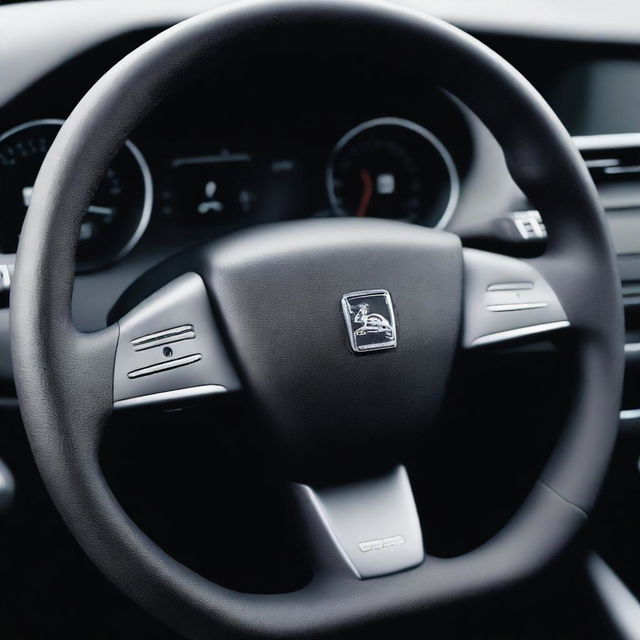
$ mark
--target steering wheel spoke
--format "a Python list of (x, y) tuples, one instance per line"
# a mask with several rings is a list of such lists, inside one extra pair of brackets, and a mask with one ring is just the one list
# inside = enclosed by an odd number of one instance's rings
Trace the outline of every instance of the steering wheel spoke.
[(424, 554), (421, 527), (409, 479), (404, 466), (399, 466), (388, 473), (375, 478), (320, 490), (316, 490), (307, 485), (295, 484), (295, 492), (307, 531), (316, 570), (328, 574), (346, 574), (359, 579), (378, 577), (418, 566), (424, 559)]
[(139, 303), (118, 321), (119, 337), (115, 361), (113, 387), (114, 409), (121, 409), (165, 402), (182, 403), (209, 396), (239, 389), (240, 383), (229, 358), (213, 315), (204, 283), (199, 275), (190, 271), (173, 280)]
[(548, 333), (569, 327), (570, 323), (563, 307), (556, 293), (544, 277), (531, 262), (475, 249), (464, 249), (464, 320), (462, 340), (464, 348), (474, 348), (486, 345), (497, 345), (521, 338), (544, 336)]

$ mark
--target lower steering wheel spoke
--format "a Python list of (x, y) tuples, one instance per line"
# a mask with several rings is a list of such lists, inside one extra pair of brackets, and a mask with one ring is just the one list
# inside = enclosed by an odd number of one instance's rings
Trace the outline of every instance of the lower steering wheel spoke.
[(463, 250), (464, 262), (464, 321), (462, 339), (464, 348), (474, 348), (489, 345), (500, 345), (517, 339), (543, 337), (552, 332), (568, 328), (570, 324), (568, 317), (556, 293), (544, 277), (530, 262), (489, 252), (469, 248)]
[(340, 575), (344, 574), (361, 579), (379, 577), (416, 567), (424, 561), (424, 553), (421, 527), (409, 479), (404, 466), (400, 466), (381, 476), (344, 485), (318, 490), (302, 484), (294, 484), (295, 493), (307, 533), (316, 571), (326, 574)]
[(238, 390), (240, 383), (229, 358), (211, 309), (205, 285), (201, 277), (190, 271), (173, 280), (139, 303), (118, 321), (119, 335), (114, 368), (113, 391), (114, 409), (122, 409), (160, 403), (183, 404), (217, 394)]

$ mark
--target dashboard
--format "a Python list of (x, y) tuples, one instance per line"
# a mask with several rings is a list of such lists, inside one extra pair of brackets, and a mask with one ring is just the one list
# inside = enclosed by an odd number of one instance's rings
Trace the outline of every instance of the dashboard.
[[(544, 249), (544, 218), (511, 181), (500, 148), (479, 119), (453, 96), (418, 81), (410, 69), (341, 56), (339, 48), (311, 46), (296, 59), (274, 42), (259, 61), (243, 56), (212, 61), (208, 74), (186, 81), (182, 91), (150, 113), (113, 160), (86, 211), (80, 232), (73, 314), (80, 329), (91, 330), (104, 326), (113, 303), (140, 274), (174, 253), (247, 226), (308, 217), (350, 216), (388, 217), (455, 232), (470, 246), (500, 245), (508, 253), (534, 255)], [(0, 265), (11, 266), (38, 169), (61, 124), (91, 85), (118, 60), (170, 24), (212, 6), (213, 2), (111, 3), (109, 13), (97, 2), (52, 2), (4, 7), (3, 37), (10, 45), (0, 53), (10, 71), (0, 93)], [(492, 24), (469, 7), (452, 18), (507, 58), (540, 90), (575, 138), (600, 191), (618, 250), (630, 330), (634, 331), (635, 306), (640, 300), (640, 135), (640, 57), (631, 42), (612, 37), (606, 43), (576, 39), (569, 26), (554, 33), (514, 33), (496, 18)], [(11, 393), (6, 298), (0, 317), (0, 379), (3, 392)], [(17, 24), (30, 24), (28, 40), (10, 34), (12, 15)], [(32, 65), (11, 65), (11, 55), (28, 55)], [(435, 2), (436, 13), (447, 11)], [(54, 36), (64, 32), (65, 42)]]

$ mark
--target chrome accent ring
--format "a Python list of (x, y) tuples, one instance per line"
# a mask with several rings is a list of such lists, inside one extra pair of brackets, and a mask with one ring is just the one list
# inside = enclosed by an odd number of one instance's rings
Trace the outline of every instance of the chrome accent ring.
[(395, 126), (402, 127), (416, 133), (428, 141), (436, 150), (443, 160), (450, 180), (450, 190), (449, 199), (443, 213), (434, 228), (439, 229), (446, 228), (457, 206), (460, 195), (460, 180), (458, 172), (452, 157), (446, 146), (428, 129), (410, 120), (397, 117), (381, 117), (363, 122), (350, 130), (340, 138), (331, 153), (326, 168), (326, 187), (332, 210), (336, 213), (340, 208), (336, 200), (333, 173), (335, 159), (337, 155), (351, 140), (364, 131), (378, 126)]
[[(129, 240), (120, 251), (108, 260), (100, 264), (100, 267), (104, 267), (117, 261), (129, 254), (138, 243), (149, 225), (153, 204), (153, 183), (151, 173), (147, 162), (140, 150), (131, 140), (127, 139), (124, 145), (132, 154), (141, 172), (143, 180), (144, 195), (143, 204), (138, 225)], [(15, 134), (28, 129), (40, 126), (62, 126), (66, 120), (55, 118), (45, 118), (28, 121), (14, 127), (0, 134), (0, 143)]]

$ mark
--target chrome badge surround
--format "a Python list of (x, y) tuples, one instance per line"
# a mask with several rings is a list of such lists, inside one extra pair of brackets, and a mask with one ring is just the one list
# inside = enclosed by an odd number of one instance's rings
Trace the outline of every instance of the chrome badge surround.
[(344, 317), (353, 351), (358, 353), (395, 348), (397, 344), (396, 324), (392, 300), (388, 290), (367, 290), (349, 293), (342, 296), (341, 303)]

